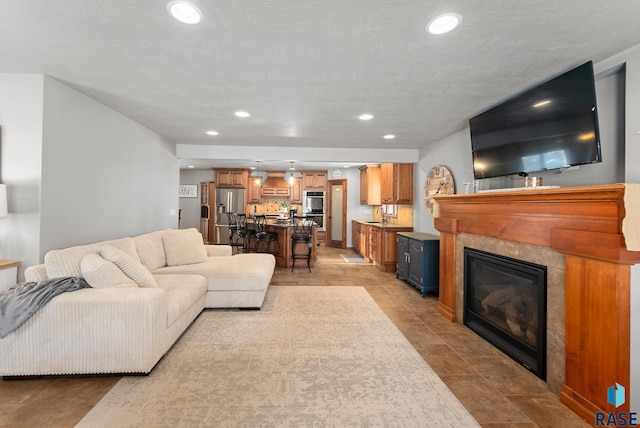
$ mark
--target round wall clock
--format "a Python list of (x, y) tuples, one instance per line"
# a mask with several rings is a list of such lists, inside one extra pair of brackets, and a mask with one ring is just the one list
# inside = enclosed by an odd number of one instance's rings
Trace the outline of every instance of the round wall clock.
[(332, 175), (333, 179), (337, 179), (341, 178), (342, 174), (341, 170), (337, 169), (335, 169), (334, 171), (333, 169)]
[(424, 187), (424, 202), (427, 209), (432, 216), (433, 214), (433, 206), (434, 202), (433, 197), (442, 194), (455, 194), (455, 183), (452, 175), (448, 168), (442, 165), (439, 165), (432, 168), (429, 172), (426, 179)]

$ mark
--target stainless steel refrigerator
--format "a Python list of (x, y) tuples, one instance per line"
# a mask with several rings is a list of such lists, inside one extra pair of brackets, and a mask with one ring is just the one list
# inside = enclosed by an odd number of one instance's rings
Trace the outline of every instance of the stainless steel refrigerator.
[(245, 189), (216, 189), (216, 207), (214, 212), (215, 220), (215, 244), (229, 244), (229, 225), (227, 213), (232, 212), (243, 214), (245, 213)]

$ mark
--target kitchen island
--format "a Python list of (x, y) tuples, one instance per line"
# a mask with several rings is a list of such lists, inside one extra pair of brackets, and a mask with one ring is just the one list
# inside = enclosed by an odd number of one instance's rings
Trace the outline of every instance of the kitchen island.
[[(294, 249), (292, 246), (292, 236), (294, 231), (294, 227), (291, 221), (285, 221), (273, 219), (267, 219), (267, 232), (277, 233), (279, 248), (276, 258), (276, 265), (279, 267), (291, 268), (293, 264), (292, 253), (306, 255), (308, 251), (308, 245), (297, 244)], [(312, 267), (317, 258), (317, 231), (318, 227), (314, 225), (312, 233), (312, 249), (310, 266)], [(296, 266), (306, 269), (306, 261), (298, 260)]]

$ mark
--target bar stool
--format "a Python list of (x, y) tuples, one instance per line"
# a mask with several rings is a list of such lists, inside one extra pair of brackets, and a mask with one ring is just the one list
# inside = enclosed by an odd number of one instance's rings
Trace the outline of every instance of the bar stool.
[[(266, 215), (257, 215), (255, 218), (255, 232), (256, 242), (255, 251), (269, 253), (275, 256), (278, 254), (280, 247), (278, 240), (278, 234), (274, 232), (267, 231), (266, 219)], [(263, 251), (260, 250), (260, 246), (261, 242), (263, 245)], [(271, 249), (273, 242), (275, 249)]]
[[(312, 239), (313, 227), (315, 223), (312, 217), (302, 217), (294, 216), (292, 220), (293, 224), (293, 229), (291, 249), (292, 253), (292, 272), (294, 271), (295, 265), (295, 261), (298, 259), (306, 259), (309, 272), (311, 272), (310, 263), (312, 253), (313, 245)], [(302, 245), (302, 244), (307, 246), (308, 250), (306, 254), (300, 253), (296, 254), (296, 246)]]
[(237, 214), (236, 217), (237, 222), (236, 247), (239, 253), (240, 249), (244, 253), (249, 252), (250, 241), (255, 238), (254, 228), (248, 228), (247, 219), (246, 214)]
[(239, 219), (239, 215), (234, 212), (228, 212), (227, 215), (229, 227), (229, 244), (232, 248), (232, 252), (235, 247), (236, 253), (239, 253), (241, 246), (243, 249), (245, 244), (240, 230)]

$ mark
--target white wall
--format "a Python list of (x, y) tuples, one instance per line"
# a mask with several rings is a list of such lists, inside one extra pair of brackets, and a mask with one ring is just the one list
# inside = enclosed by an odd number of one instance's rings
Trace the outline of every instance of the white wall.
[[(640, 46), (637, 46), (606, 61), (604, 67), (613, 67), (624, 63), (626, 76), (625, 83), (626, 88), (625, 117), (625, 181), (631, 183), (640, 183)], [(630, 329), (631, 335), (630, 352), (631, 356), (630, 367), (630, 396), (626, 398), (630, 401), (630, 411), (640, 412), (640, 357), (640, 307), (640, 264), (631, 266), (631, 302)]]
[[(342, 169), (342, 178), (347, 180), (347, 226), (347, 238), (346, 247), (353, 247), (352, 240), (352, 234), (351, 219), (371, 219), (373, 214), (373, 207), (368, 205), (360, 205), (360, 172), (358, 168)], [(331, 177), (331, 171), (329, 171), (329, 177)]]
[(162, 228), (177, 227), (179, 169), (172, 144), (139, 124), (53, 79), (40, 75), (0, 74), (0, 137), (2, 182), (8, 185), (9, 216), (0, 220), (0, 258), (21, 261), (18, 280), (23, 280), (24, 268), (41, 262), (46, 251), (71, 245), (131, 235)]
[(456, 186), (455, 193), (463, 193), (463, 182), (473, 182), (471, 148), (469, 130), (465, 129), (436, 143), (426, 146), (421, 150), (419, 162), (414, 175), (414, 208), (414, 231), (439, 235), (438, 231), (433, 227), (433, 220), (431, 215), (426, 209), (424, 202), (424, 184), (428, 173), (431, 168), (438, 165), (445, 165), (451, 172)]
[(51, 249), (132, 235), (164, 228), (177, 228), (179, 166), (169, 143), (150, 130), (52, 78), (44, 77), (44, 103), (40, 257)]
[(200, 200), (200, 183), (202, 182), (214, 180), (214, 173), (213, 169), (199, 170), (188, 169), (180, 171), (180, 184), (189, 185), (198, 185), (198, 198), (179, 198), (179, 207), (182, 211), (182, 215), (180, 225), (181, 229), (193, 228), (200, 229)]
[(37, 264), (39, 259), (40, 223), (40, 193), (42, 136), (43, 75), (0, 74), (0, 180), (7, 185), (9, 216), (0, 219), (0, 259), (20, 261), (19, 278), (27, 265)]

